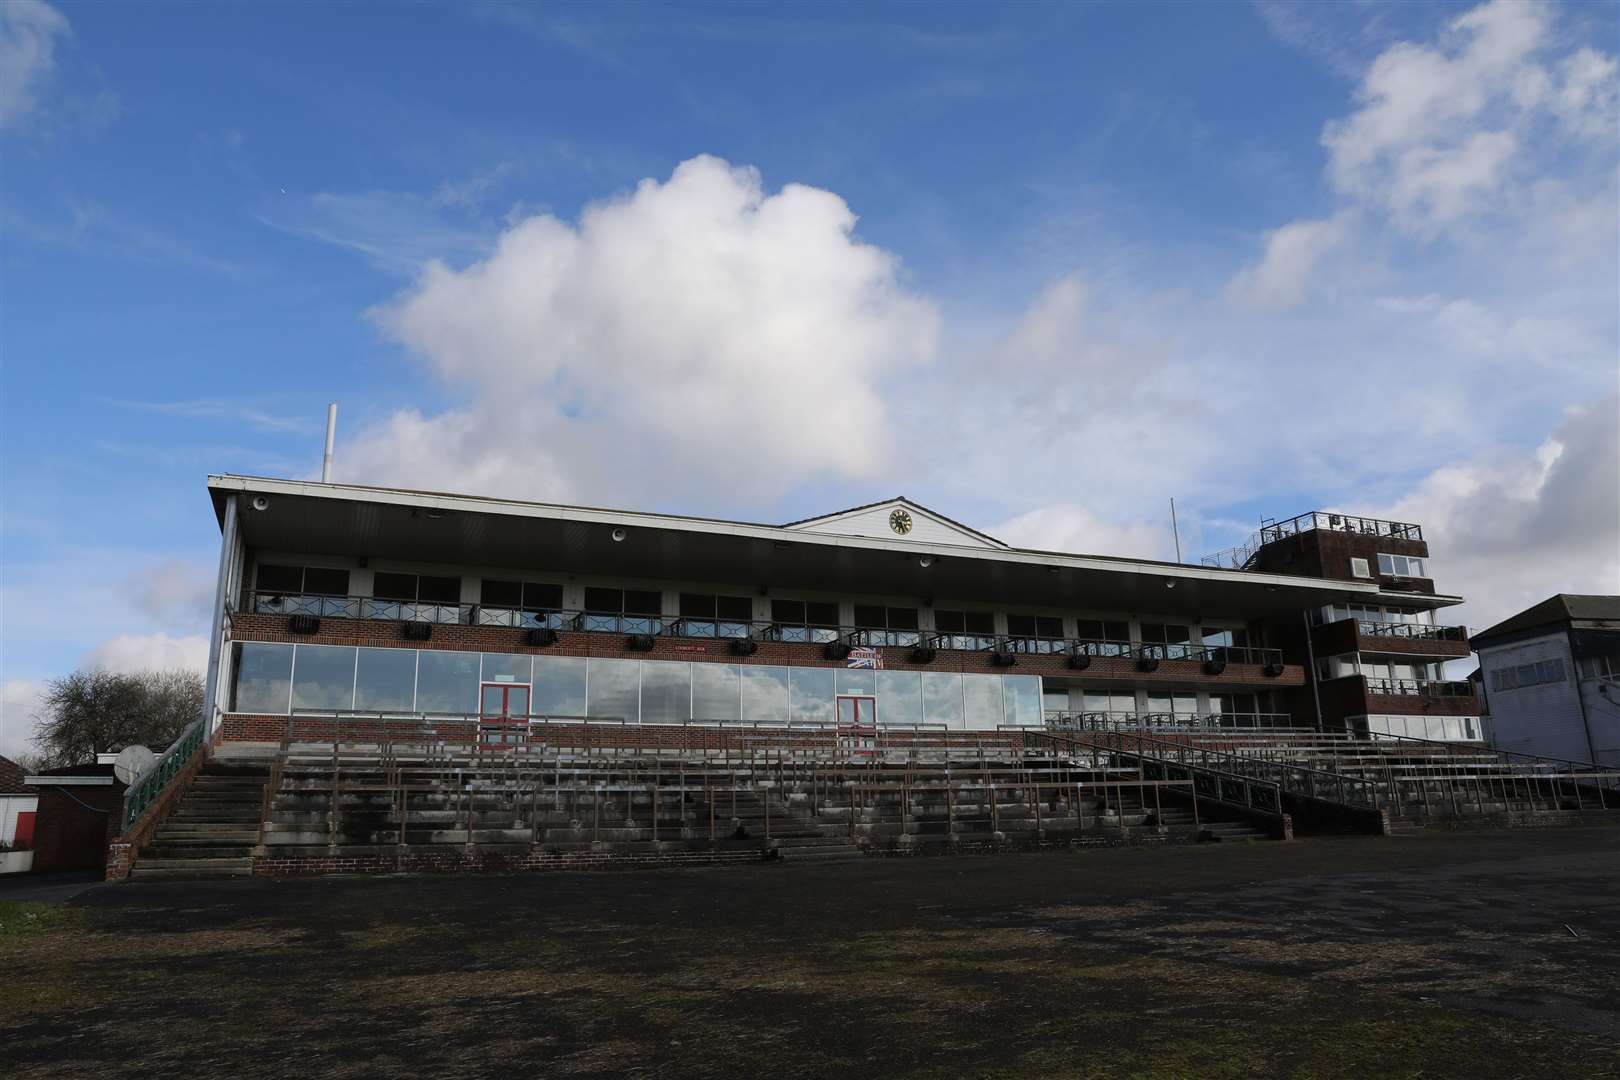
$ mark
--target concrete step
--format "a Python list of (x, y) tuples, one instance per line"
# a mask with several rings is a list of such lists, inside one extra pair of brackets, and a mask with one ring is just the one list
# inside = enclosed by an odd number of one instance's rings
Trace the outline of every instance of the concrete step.
[(239, 878), (252, 876), (251, 866), (208, 869), (201, 869), (194, 867), (148, 867), (137, 863), (131, 870), (130, 879), (136, 881), (159, 880), (189, 880)]
[(141, 857), (137, 865), (146, 869), (169, 869), (186, 868), (202, 870), (229, 869), (250, 869), (252, 864), (251, 855), (233, 856), (177, 856)]

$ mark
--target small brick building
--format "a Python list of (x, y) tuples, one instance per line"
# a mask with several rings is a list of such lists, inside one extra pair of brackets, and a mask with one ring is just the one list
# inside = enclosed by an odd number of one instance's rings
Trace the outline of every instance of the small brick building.
[(115, 778), (111, 762), (60, 767), (27, 776), (25, 782), (39, 799), (33, 840), (34, 848), (33, 872), (40, 873), (103, 869), (110, 840), (119, 834), (125, 785)]

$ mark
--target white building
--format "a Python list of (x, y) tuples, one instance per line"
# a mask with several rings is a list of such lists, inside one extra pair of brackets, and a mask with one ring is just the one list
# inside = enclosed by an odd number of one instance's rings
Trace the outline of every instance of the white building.
[(1482, 680), (1488, 704), (1493, 744), (1499, 749), (1612, 766), (1620, 764), (1620, 596), (1558, 594), (1472, 637), (1480, 659)]

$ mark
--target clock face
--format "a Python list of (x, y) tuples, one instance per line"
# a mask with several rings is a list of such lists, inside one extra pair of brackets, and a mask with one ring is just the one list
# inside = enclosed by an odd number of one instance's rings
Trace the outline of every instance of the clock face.
[(903, 509), (895, 509), (889, 517), (889, 524), (892, 530), (898, 534), (904, 535), (910, 532), (913, 526), (911, 515)]

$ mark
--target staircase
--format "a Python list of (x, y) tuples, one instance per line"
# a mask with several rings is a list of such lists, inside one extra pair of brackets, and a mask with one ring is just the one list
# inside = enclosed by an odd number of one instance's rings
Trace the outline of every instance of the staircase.
[(160, 824), (150, 844), (141, 850), (131, 872), (132, 880), (146, 880), (244, 877), (251, 875), (252, 850), (257, 840), (268, 770), (251, 766), (229, 765), (211, 761), (204, 764), (167, 819)]

